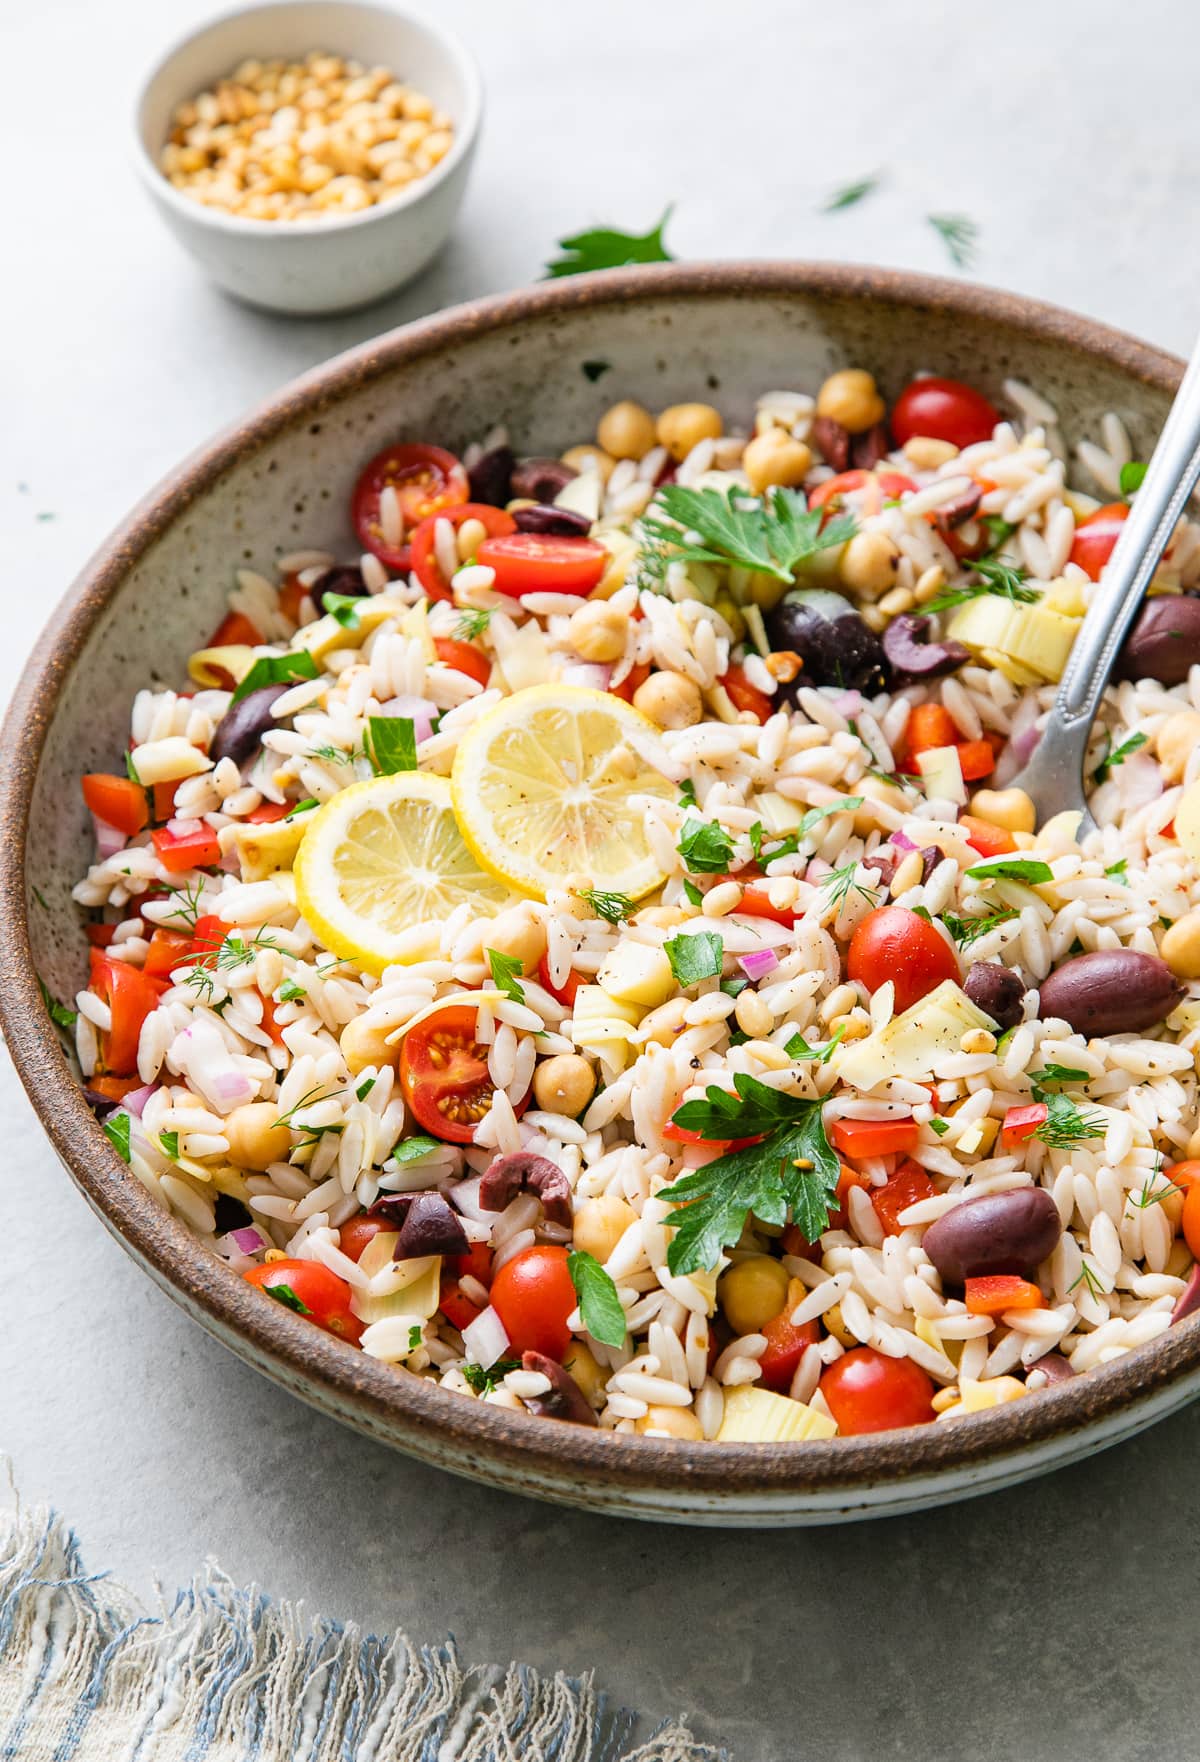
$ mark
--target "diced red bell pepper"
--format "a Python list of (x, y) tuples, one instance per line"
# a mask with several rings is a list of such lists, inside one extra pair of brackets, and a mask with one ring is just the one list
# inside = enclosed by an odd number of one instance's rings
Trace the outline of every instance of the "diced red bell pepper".
[(277, 822), (287, 817), (294, 804), (285, 803), (264, 802), (244, 817), (251, 824), (268, 824)]
[(965, 1279), (964, 1284), (966, 1310), (972, 1315), (999, 1316), (1010, 1310), (1025, 1311), (1044, 1307), (1044, 1298), (1038, 1286), (1016, 1275), (990, 1275)]
[(987, 857), (1011, 854), (1019, 848), (1010, 832), (972, 815), (962, 815), (959, 820), (966, 842), (982, 856)]
[(109, 1006), (111, 1017), (111, 1028), (99, 1033), (100, 1067), (104, 1074), (120, 1076), (135, 1073), (139, 1037), (144, 1019), (157, 1005), (167, 985), (126, 962), (114, 960), (94, 947), (90, 952), (91, 974), (89, 988)]
[(985, 739), (958, 742), (956, 749), (963, 779), (968, 782), (980, 780), (991, 775), (995, 768), (996, 756), (991, 743)]
[(717, 683), (723, 686), (735, 708), (740, 712), (751, 712), (761, 725), (768, 720), (774, 709), (771, 698), (750, 683), (741, 667), (735, 664), (730, 666), (727, 672), (719, 678)]
[(788, 1391), (804, 1351), (818, 1340), (820, 1330), (816, 1321), (810, 1321), (797, 1327), (791, 1321), (791, 1314), (806, 1293), (799, 1280), (792, 1280), (789, 1286), (788, 1298), (783, 1309), (763, 1326), (762, 1331), (768, 1341), (760, 1360), (761, 1386), (782, 1393)]
[(635, 663), (620, 683), (610, 688), (615, 695), (627, 702), (631, 703), (636, 692), (649, 677), (652, 667), (647, 663)]
[(847, 1157), (865, 1159), (895, 1154), (904, 1156), (915, 1147), (919, 1138), (919, 1127), (911, 1118), (880, 1120), (841, 1118), (833, 1123), (829, 1136), (834, 1148)]
[(284, 578), (283, 584), (279, 590), (279, 609), (293, 624), (299, 624), (301, 603), (308, 590), (302, 585), (297, 574), (289, 573)]
[(1032, 1138), (1048, 1117), (1047, 1103), (1040, 1102), (1009, 1108), (1006, 1112), (1002, 1127), (1002, 1139), (1005, 1146), (1010, 1147)]
[(741, 900), (736, 909), (739, 914), (769, 920), (791, 929), (802, 913), (794, 907), (779, 907), (772, 904), (769, 891), (769, 882), (761, 885), (753, 884), (745, 889)]
[(276, 1018), (276, 1007), (275, 1000), (270, 997), (262, 997), (263, 1009), (262, 1026), (269, 1035), (273, 1043), (280, 1046), (286, 1045), (283, 1039), (282, 1029)]
[(147, 825), (149, 814), (145, 789), (130, 778), (107, 774), (86, 774), (80, 779), (85, 805), (99, 820), (132, 838)]
[(153, 802), (153, 817), (156, 824), (163, 825), (175, 815), (175, 796), (182, 779), (175, 779), (153, 784), (152, 788)]
[(117, 925), (102, 923), (93, 923), (85, 926), (85, 934), (90, 945), (97, 948), (105, 948), (111, 944), (115, 935)]
[(836, 1208), (831, 1210), (827, 1227), (831, 1230), (845, 1230), (848, 1226), (847, 1203), (850, 1189), (856, 1187), (869, 1192), (873, 1190), (871, 1181), (863, 1172), (846, 1163), (841, 1163), (839, 1176), (836, 1189)]
[(203, 914), (198, 917), (191, 936), (191, 955), (193, 959), (202, 959), (216, 954), (230, 935), (234, 933), (233, 928), (214, 914)]
[(94, 1074), (86, 1080), (88, 1088), (114, 1101), (123, 1101), (125, 1097), (142, 1086), (141, 1077), (135, 1074), (121, 1077), (99, 1074)]
[[(214, 867), (219, 863), (221, 854), (217, 833), (205, 821), (191, 822), (174, 822), (154, 831), (152, 839), (156, 853), (169, 873), (176, 874), (199, 868)], [(172, 827), (185, 823), (188, 827), (187, 832), (177, 832)]]
[(936, 1195), (937, 1190), (922, 1167), (913, 1161), (904, 1161), (893, 1173), (882, 1188), (873, 1187), (871, 1191), (872, 1203), (878, 1219), (886, 1235), (899, 1235), (904, 1227), (899, 1221), (900, 1214), (911, 1206)]
[(207, 646), (216, 647), (235, 645), (258, 646), (264, 642), (264, 637), (243, 613), (236, 611), (230, 611), (214, 631)]
[(573, 1007), (579, 987), (583, 981), (580, 975), (573, 970), (569, 970), (566, 979), (561, 987), (555, 985), (550, 978), (548, 957), (544, 954), (538, 962), (538, 979), (543, 988), (567, 1008)]
[(192, 938), (187, 934), (160, 927), (152, 935), (143, 968), (148, 977), (168, 978), (174, 968), (189, 960), (192, 952)]

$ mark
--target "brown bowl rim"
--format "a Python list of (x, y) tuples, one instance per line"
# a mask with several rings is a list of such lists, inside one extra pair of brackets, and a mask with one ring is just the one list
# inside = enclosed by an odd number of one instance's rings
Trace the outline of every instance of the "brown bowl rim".
[(857, 297), (887, 307), (979, 318), (1114, 364), (1130, 377), (1173, 395), (1185, 367), (1177, 357), (1095, 320), (1032, 298), (972, 283), (856, 264), (765, 261), (644, 266), (554, 281), (454, 307), (360, 345), (294, 380), (187, 458), (148, 494), (88, 562), (44, 629), (7, 711), (0, 746), (0, 1019), (18, 1073), (56, 1151), (104, 1223), (175, 1300), (195, 1306), (217, 1337), (251, 1346), (253, 1361), (314, 1404), (370, 1432), (422, 1456), (476, 1475), (570, 1496), (569, 1481), (660, 1492), (718, 1507), (748, 1495), (847, 1495), (883, 1481), (899, 1483), (993, 1464), (1126, 1411), (1159, 1397), (1200, 1368), (1200, 1328), (1178, 1326), (1126, 1357), (1028, 1399), (953, 1423), (802, 1444), (697, 1444), (599, 1431), (522, 1416), (454, 1394), (356, 1351), (250, 1289), (150, 1198), (103, 1136), (81, 1096), (40, 999), (29, 941), (25, 841), (36, 773), (56, 697), (130, 566), (224, 471), (297, 421), (319, 415), (333, 400), (408, 361), (435, 355), (475, 335), (567, 311), (675, 297), (688, 301), (743, 295)]

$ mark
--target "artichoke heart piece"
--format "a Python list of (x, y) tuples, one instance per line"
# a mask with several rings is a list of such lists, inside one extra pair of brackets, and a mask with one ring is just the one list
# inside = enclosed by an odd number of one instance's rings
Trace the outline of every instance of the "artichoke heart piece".
[(995, 595), (983, 595), (961, 606), (949, 623), (946, 636), (965, 645), (977, 657), (998, 669), (1017, 686), (1060, 680), (1082, 619), (1047, 603), (1049, 596), (1034, 604), (1017, 603)]

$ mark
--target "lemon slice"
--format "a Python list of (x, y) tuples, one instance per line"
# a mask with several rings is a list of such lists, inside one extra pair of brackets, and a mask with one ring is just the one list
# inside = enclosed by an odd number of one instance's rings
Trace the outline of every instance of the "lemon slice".
[[(312, 815), (294, 864), (297, 905), (311, 928), (330, 951), (378, 975), (389, 964), (430, 958), (438, 949), (442, 922), (464, 901), (480, 916), (497, 911), (511, 898), (510, 890), (481, 868), (458, 831), (448, 782), (435, 775), (405, 772), (372, 779), (347, 787)], [(418, 926), (428, 926), (425, 938), (410, 935)]]
[(614, 694), (583, 688), (548, 684), (517, 691), (484, 716), (464, 735), (455, 758), (451, 782), (455, 810), (464, 839), (483, 867), (512, 887), (539, 898), (571, 877), (586, 876), (592, 888), (621, 892), (636, 900), (659, 885), (664, 877), (645, 836), (642, 810), (630, 798), (643, 793), (672, 797), (675, 788), (638, 753), (637, 746), (658, 735), (654, 724)]

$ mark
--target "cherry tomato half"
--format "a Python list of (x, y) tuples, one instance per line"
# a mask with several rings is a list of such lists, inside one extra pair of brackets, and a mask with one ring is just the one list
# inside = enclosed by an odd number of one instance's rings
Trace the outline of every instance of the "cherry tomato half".
[(230, 611), (213, 633), (207, 646), (212, 647), (239, 645), (254, 647), (264, 643), (264, 638), (248, 617), (237, 611)]
[(585, 596), (599, 583), (607, 565), (608, 553), (601, 544), (587, 537), (558, 537), (516, 532), (511, 535), (486, 539), (479, 547), (476, 560), (494, 570), (496, 591), (518, 598), (527, 593), (548, 592)]
[(467, 520), (476, 520), (485, 527), (488, 536), (504, 536), (516, 532), (516, 523), (505, 510), (488, 505), (464, 502), (457, 506), (444, 509), (420, 522), (410, 535), (411, 567), (429, 597), (434, 600), (452, 601), (451, 587), (439, 563), (436, 550), (436, 528), (438, 519), (446, 519), (456, 532)]
[(751, 712), (760, 724), (765, 723), (773, 712), (774, 707), (771, 698), (750, 683), (741, 667), (735, 664), (717, 681), (723, 686), (735, 708), (740, 712)]
[(526, 1351), (534, 1351), (560, 1362), (568, 1348), (571, 1336), (567, 1321), (578, 1301), (568, 1269), (566, 1247), (534, 1245), (526, 1248), (505, 1263), (495, 1275), (491, 1287), (491, 1302), (507, 1332), (513, 1354), (519, 1356)]
[(889, 980), (895, 984), (895, 1011), (901, 1014), (947, 979), (957, 983), (961, 975), (957, 958), (947, 940), (928, 920), (902, 906), (884, 906), (871, 911), (858, 925), (851, 940), (847, 958), (847, 976), (873, 993)]
[[(472, 1144), (475, 1127), (490, 1107), (494, 1089), (488, 1070), (487, 1050), (476, 1042), (476, 1010), (469, 1005), (450, 1005), (420, 1022), (404, 1036), (399, 1063), (400, 1082), (405, 1101), (420, 1125), (443, 1140), (460, 1144)], [(519, 1114), (526, 1104), (527, 1097), (515, 1109)]]
[(146, 790), (129, 778), (106, 774), (86, 774), (80, 779), (85, 804), (97, 819), (130, 837), (134, 836), (146, 826), (149, 817)]
[(364, 1213), (340, 1225), (338, 1245), (341, 1252), (356, 1264), (369, 1243), (377, 1234), (396, 1227), (385, 1219)]
[(431, 445), (412, 443), (385, 448), (368, 463), (358, 480), (352, 496), (351, 516), (362, 545), (391, 569), (401, 571), (410, 567), (411, 555), (408, 543), (402, 540), (399, 546), (387, 544), (380, 520), (380, 499), (388, 486), (396, 492), (405, 533), (430, 516), (466, 502), (469, 491), (466, 473), (460, 462), (449, 452)]
[(1184, 1199), (1182, 1215), (1182, 1229), (1187, 1246), (1197, 1260), (1200, 1260), (1200, 1184), (1189, 1184)]
[(470, 677), (483, 687), (487, 687), (491, 673), (491, 663), (483, 652), (472, 644), (454, 639), (437, 637), (434, 641), (438, 659), (446, 665)]
[(909, 1207), (936, 1195), (937, 1190), (922, 1167), (915, 1162), (906, 1160), (899, 1165), (882, 1188), (871, 1187), (871, 1199), (876, 1215), (886, 1235), (892, 1236), (901, 1234), (903, 1227), (898, 1220), (900, 1215)]
[(855, 1435), (933, 1422), (935, 1416), (932, 1403), (935, 1388), (929, 1376), (908, 1358), (891, 1358), (865, 1346), (849, 1350), (823, 1373), (819, 1386), (842, 1435)]
[(570, 969), (562, 986), (556, 986), (551, 979), (547, 955), (542, 955), (538, 965), (538, 981), (558, 1002), (569, 1008), (573, 1007), (578, 990), (584, 979), (574, 970)]
[(144, 1020), (154, 1010), (167, 987), (164, 981), (149, 976), (126, 962), (111, 959), (98, 948), (90, 949), (91, 976), (88, 988), (109, 1006), (111, 1017), (110, 1029), (99, 1031), (100, 1064), (105, 1072), (115, 1075), (130, 1075), (136, 1070), (139, 1037)]
[(892, 434), (898, 447), (917, 436), (942, 440), (961, 449), (989, 439), (1001, 418), (994, 406), (975, 389), (961, 382), (949, 378), (929, 377), (913, 381), (898, 397), (891, 413)]
[(481, 1306), (462, 1290), (460, 1281), (464, 1275), (469, 1275), (487, 1290), (491, 1280), (492, 1249), (485, 1243), (472, 1243), (466, 1254), (444, 1258), (443, 1263), (438, 1306), (447, 1320), (460, 1331), (474, 1321), (482, 1311)]
[(794, 926), (802, 912), (797, 907), (784, 907), (773, 905), (770, 896), (770, 882), (754, 882), (745, 888), (740, 902), (736, 908), (737, 914), (768, 920), (790, 929)]
[(273, 1296), (275, 1300), (301, 1314), (326, 1331), (355, 1344), (361, 1337), (363, 1325), (350, 1308), (351, 1286), (321, 1263), (297, 1259), (280, 1259), (251, 1269), (243, 1275), (247, 1282)]
[(1077, 527), (1068, 560), (1082, 568), (1092, 581), (1099, 581), (1103, 569), (1110, 557), (1130, 510), (1128, 503), (1122, 501), (1101, 506)]
[(795, 1327), (791, 1320), (791, 1314), (805, 1293), (802, 1286), (794, 1299), (791, 1292), (783, 1309), (760, 1329), (768, 1342), (759, 1362), (762, 1386), (780, 1393), (787, 1393), (805, 1349), (818, 1340), (819, 1326), (814, 1320)]

